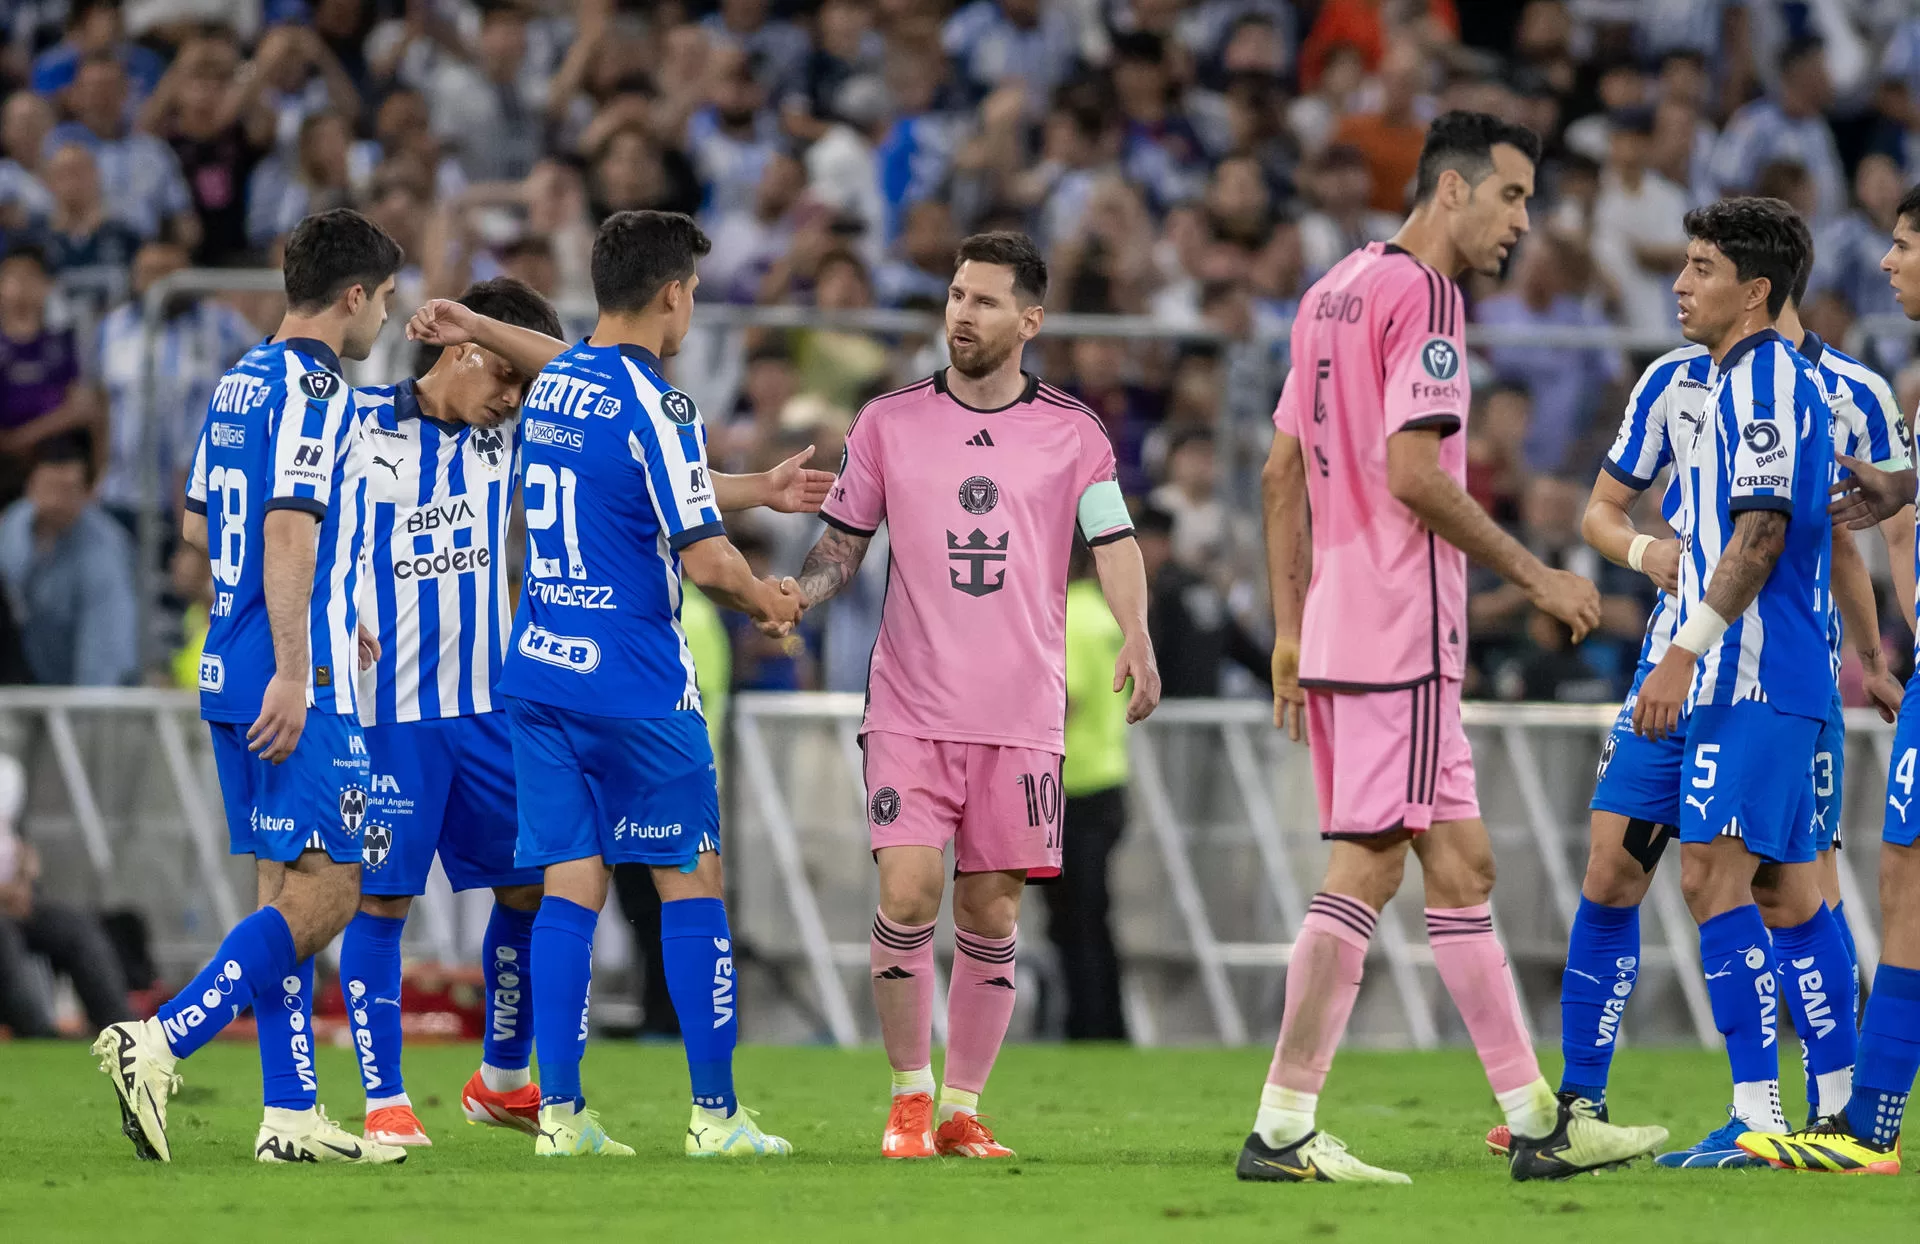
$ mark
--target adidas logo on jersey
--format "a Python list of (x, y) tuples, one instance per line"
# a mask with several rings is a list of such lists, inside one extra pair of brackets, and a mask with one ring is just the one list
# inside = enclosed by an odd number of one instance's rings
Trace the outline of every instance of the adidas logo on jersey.
[(982, 429), (964, 443), (970, 446), (981, 447), (994, 447), (995, 443), (988, 430)]

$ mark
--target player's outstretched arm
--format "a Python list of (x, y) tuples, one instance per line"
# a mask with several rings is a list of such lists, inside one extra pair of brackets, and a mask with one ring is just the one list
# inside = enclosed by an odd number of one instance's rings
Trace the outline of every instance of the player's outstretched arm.
[(1891, 676), (1881, 644), (1877, 605), (1870, 573), (1861, 557), (1852, 532), (1843, 526), (1834, 526), (1832, 533), (1831, 588), (1846, 634), (1862, 664), (1866, 694), (1886, 722), (1896, 721), (1903, 692), (1902, 684)]
[(1676, 633), (1665, 655), (1644, 680), (1634, 708), (1634, 729), (1643, 736), (1662, 739), (1676, 729), (1698, 657), (1713, 648), (1731, 619), (1739, 617), (1758, 594), (1785, 547), (1789, 515), (1777, 510), (1744, 510), (1735, 515), (1733, 534), (1706, 587), (1703, 605)]
[(1881, 523), (1880, 527), (1889, 555), (1894, 589), (1902, 612), (1901, 616), (1912, 626), (1916, 614), (1915, 517), (1914, 509), (1910, 506)]
[(748, 563), (725, 536), (716, 536), (691, 543), (679, 551), (684, 573), (719, 605), (749, 614), (764, 633), (781, 637), (789, 633), (806, 608), (794, 579), (756, 579)]
[(857, 572), (871, 542), (871, 536), (859, 536), (830, 524), (804, 561), (798, 584), (806, 607), (811, 608), (827, 600), (844, 588)]
[(1440, 433), (1424, 429), (1410, 429), (1388, 436), (1388, 483), (1391, 494), (1414, 513), (1429, 529), (1476, 561), (1520, 587), (1535, 606), (1568, 624), (1577, 643), (1599, 623), (1601, 610), (1597, 586), (1573, 572), (1549, 569), (1511, 536), (1504, 532), (1439, 464)]
[(1916, 471), (1912, 466), (1890, 472), (1847, 455), (1836, 455), (1836, 460), (1851, 473), (1829, 490), (1833, 498), (1828, 512), (1836, 520), (1855, 530), (1864, 530), (1892, 517), (1904, 507), (1914, 503), (1916, 492)]
[(1136, 540), (1130, 537), (1097, 544), (1091, 549), (1095, 570), (1110, 611), (1121, 628), (1124, 642), (1116, 661), (1112, 691), (1119, 692), (1130, 682), (1132, 688), (1127, 711), (1128, 724), (1138, 723), (1152, 713), (1160, 700), (1161, 684), (1147, 622), (1148, 610), (1148, 590), (1143, 558)]
[(1294, 742), (1302, 741), (1305, 731), (1305, 694), (1299, 683), (1300, 638), (1305, 595), (1311, 578), (1312, 558), (1304, 461), (1299, 438), (1277, 431), (1261, 476), (1270, 590), (1276, 632), (1271, 661), (1275, 728), (1285, 729)]
[(478, 314), (455, 300), (433, 299), (417, 310), (407, 324), (406, 335), (409, 340), (446, 347), (472, 343), (499, 356), (524, 375), (535, 376), (568, 347), (566, 343), (534, 330), (509, 324)]
[(292, 754), (304, 729), (309, 655), (309, 608), (315, 568), (318, 520), (305, 510), (281, 508), (268, 511), (264, 518), (263, 591), (275, 657), (275, 670), (266, 687), (259, 715), (248, 731), (249, 748), (276, 765)]
[(712, 473), (716, 507), (724, 513), (764, 506), (778, 512), (795, 513), (817, 513), (826, 498), (836, 477), (832, 472), (809, 469), (805, 465), (814, 455), (815, 447), (811, 445), (768, 471), (743, 475)]
[(1663, 591), (1677, 592), (1680, 561), (1680, 541), (1676, 538), (1658, 538), (1638, 530), (1631, 517), (1631, 511), (1642, 494), (1603, 470), (1597, 477), (1582, 523), (1582, 536), (1588, 544), (1611, 562), (1645, 574)]

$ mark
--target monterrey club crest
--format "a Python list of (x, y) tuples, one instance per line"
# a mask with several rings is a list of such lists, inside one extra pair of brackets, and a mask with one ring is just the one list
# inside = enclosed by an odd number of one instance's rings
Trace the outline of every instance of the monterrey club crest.
[(692, 424), (698, 415), (692, 399), (680, 391), (671, 389), (660, 396), (661, 407), (667, 418), (675, 424), (683, 426)]
[(1615, 733), (1610, 731), (1602, 745), (1596, 773), (1596, 780), (1604, 779), (1615, 753), (1617, 740)]
[(996, 507), (998, 498), (997, 484), (985, 476), (974, 476), (967, 479), (961, 484), (958, 496), (959, 502), (966, 511), (974, 515), (984, 515)]
[(887, 786), (874, 792), (869, 805), (870, 818), (875, 825), (884, 826), (891, 824), (898, 816), (901, 810), (901, 798), (894, 788)]
[(478, 428), (471, 434), (472, 446), (490, 468), (498, 468), (506, 454), (506, 441), (502, 433), (496, 429)]
[(339, 801), (339, 809), (343, 826), (349, 834), (358, 834), (361, 830), (367, 809), (368, 796), (366, 791), (356, 786), (351, 786), (342, 790)]
[(1423, 368), (1434, 379), (1443, 381), (1452, 379), (1459, 370), (1459, 357), (1454, 345), (1442, 338), (1433, 338), (1422, 348), (1421, 357)]
[(362, 852), (364, 866), (371, 870), (378, 870), (389, 857), (393, 843), (392, 829), (380, 821), (370, 821), (365, 823)]

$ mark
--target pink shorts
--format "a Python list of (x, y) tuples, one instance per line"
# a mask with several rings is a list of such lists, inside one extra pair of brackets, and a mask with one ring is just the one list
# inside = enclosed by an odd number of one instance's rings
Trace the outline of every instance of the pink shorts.
[(944, 849), (949, 841), (954, 843), (957, 873), (1024, 870), (1034, 879), (1059, 875), (1062, 858), (1060, 756), (1050, 752), (1016, 747), (934, 740), (872, 731), (863, 737), (871, 848), (916, 845)]
[(1471, 752), (1461, 720), (1460, 681), (1444, 678), (1400, 690), (1341, 694), (1308, 689), (1308, 732), (1323, 838), (1365, 837), (1401, 829), (1424, 832), (1435, 823), (1478, 818), (1480, 814)]

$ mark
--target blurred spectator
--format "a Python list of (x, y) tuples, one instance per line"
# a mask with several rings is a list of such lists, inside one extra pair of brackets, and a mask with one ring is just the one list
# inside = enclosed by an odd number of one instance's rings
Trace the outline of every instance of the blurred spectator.
[(1231, 536), (1226, 508), (1216, 495), (1217, 464), (1213, 432), (1206, 427), (1188, 427), (1176, 434), (1168, 446), (1165, 461), (1165, 482), (1149, 494), (1149, 502), (1173, 516), (1172, 552), (1175, 560), (1188, 568), (1203, 572), (1220, 564), (1229, 551)]
[(1068, 348), (1073, 378), (1065, 389), (1099, 416), (1113, 446), (1123, 492), (1133, 496), (1144, 492), (1150, 483), (1141, 465), (1141, 446), (1147, 430), (1160, 421), (1165, 407), (1165, 395), (1156, 388), (1139, 382), (1138, 369), (1131, 364), (1125, 342), (1113, 338), (1075, 337)]
[(130, 1017), (125, 977), (119, 955), (99, 919), (91, 913), (45, 900), (36, 892), (42, 866), (36, 849), (18, 833), (26, 796), (25, 768), (13, 756), (0, 756), (0, 1020), (16, 1038), (54, 1038), (63, 1035), (57, 1027), (52, 998), (45, 994), (30, 959), (41, 956), (55, 972), (70, 979), (85, 1011), (89, 1032)]
[(90, 56), (105, 55), (118, 60), (141, 98), (154, 90), (166, 66), (163, 58), (148, 48), (124, 39), (120, 0), (68, 0), (66, 34), (60, 43), (39, 54), (32, 63), (31, 88), (42, 96), (57, 97), (75, 83), (80, 65)]
[(9, 95), (0, 110), (0, 230), (22, 228), (32, 216), (51, 211), (52, 197), (38, 177), (44, 160), (45, 139), (57, 122), (53, 108), (44, 98), (24, 90)]
[[(947, 75), (947, 63), (942, 57), (917, 49), (891, 49), (885, 69), (885, 88), (893, 103), (893, 118), (875, 146), (881, 192), (886, 211), (886, 241), (897, 235), (902, 214), (909, 205), (938, 195), (944, 186), (964, 132), (964, 120), (935, 107)], [(1067, 153), (1052, 151), (1057, 144), (1050, 119), (1042, 155), (1043, 168), (1051, 161), (1055, 180)], [(1022, 203), (1037, 205), (1047, 197), (1046, 189), (1021, 197)], [(975, 8), (987, 6), (991, 0), (976, 0)]]
[[(1389, 7), (1378, 0), (1328, 0), (1321, 4), (1300, 51), (1299, 72), (1302, 89), (1313, 90), (1325, 65), (1343, 47), (1351, 47), (1358, 55), (1364, 71), (1370, 74), (1380, 67), (1387, 52)], [(1453, 0), (1412, 0), (1403, 6), (1408, 34), (1431, 44), (1450, 43), (1459, 36), (1460, 22)]]
[(209, 625), (214, 587), (208, 555), (181, 540), (176, 543), (169, 561), (169, 578), (174, 596), (185, 604), (178, 630), (171, 647), (173, 654), (166, 673), (171, 686), (186, 690), (198, 690), (200, 665)]
[(1565, 128), (1563, 140), (1567, 148), (1603, 165), (1609, 162), (1612, 136), (1617, 132), (1617, 124), (1625, 117), (1644, 111), (1646, 116), (1645, 136), (1651, 137), (1654, 101), (1647, 76), (1633, 58), (1607, 61), (1599, 69), (1594, 89), (1599, 109), (1572, 122)]
[(1506, 383), (1477, 388), (1473, 396), (1476, 408), (1468, 422), (1467, 492), (1501, 525), (1511, 525), (1519, 520), (1519, 505), (1526, 479), (1525, 444), (1532, 410), (1529, 392), (1518, 384)]
[[(801, 376), (801, 393), (817, 395), (837, 407), (853, 410), (882, 388), (891, 360), (885, 347), (869, 334), (821, 328), (801, 330), (794, 335), (793, 355)], [(821, 258), (814, 272), (814, 306), (823, 310), (860, 310), (873, 306), (872, 283), (864, 265), (849, 249), (833, 249)]]
[(1308, 282), (1316, 279), (1352, 251), (1372, 242), (1390, 239), (1401, 224), (1401, 215), (1371, 208), (1373, 180), (1368, 163), (1360, 149), (1345, 144), (1328, 147), (1305, 171), (1302, 183), (1313, 208), (1300, 219), (1300, 242)]
[(1832, 103), (1832, 88), (1828, 75), (1824, 43), (1809, 37), (1792, 40), (1780, 54), (1778, 87), (1766, 97), (1750, 102), (1732, 115), (1714, 150), (1711, 171), (1714, 188), (1721, 194), (1752, 193), (1762, 167), (1774, 160), (1792, 160), (1803, 166), (1814, 180), (1816, 217), (1823, 222), (1837, 216), (1846, 207), (1847, 183), (1833, 132), (1822, 112)]
[(1380, 212), (1404, 214), (1426, 131), (1426, 120), (1415, 112), (1426, 74), (1426, 62), (1415, 44), (1401, 42), (1389, 49), (1380, 67), (1380, 106), (1373, 112), (1350, 114), (1335, 129), (1333, 141), (1359, 150), (1371, 174), (1371, 207)]
[(791, 247), (794, 228), (792, 213), (806, 187), (806, 172), (799, 160), (781, 153), (767, 160), (752, 205), (724, 213), (712, 226), (710, 233), (714, 248), (701, 263), (702, 282), (717, 301), (752, 303), (766, 273)]
[(143, 111), (142, 128), (167, 140), (178, 160), (203, 231), (194, 253), (194, 262), (211, 267), (234, 263), (251, 252), (246, 236), (248, 188), (255, 169), (273, 148), (277, 118), (263, 96), (274, 75), (268, 57), (291, 45), (283, 41), (264, 45), (262, 54), (241, 73), (239, 53), (229, 38), (207, 35), (184, 45)]
[[(1905, 184), (1895, 160), (1883, 154), (1868, 154), (1861, 159), (1854, 177), (1854, 208), (1816, 232), (1815, 261), (1807, 292), (1805, 310), (1819, 319), (1839, 318), (1846, 322), (1856, 315), (1899, 315), (1900, 308), (1879, 262), (1885, 254)], [(1882, 363), (1896, 365), (1905, 359), (1909, 347), (1903, 338), (1879, 343)]]
[(1204, 152), (1192, 124), (1176, 106), (1165, 41), (1153, 34), (1135, 33), (1115, 39), (1112, 78), (1122, 125), (1120, 164), (1127, 179), (1144, 191), (1149, 205), (1158, 213), (1199, 193), (1206, 180)]
[(80, 383), (80, 353), (72, 330), (48, 326), (45, 310), (52, 287), (51, 273), (44, 253), (29, 244), (15, 244), (0, 259), (0, 505), (17, 497), (36, 448), (48, 439), (71, 436), (90, 437), (101, 414)]
[(1258, 681), (1271, 685), (1271, 651), (1253, 639), (1234, 617), (1219, 589), (1203, 575), (1174, 558), (1175, 516), (1150, 503), (1136, 516), (1135, 527), (1147, 573), (1149, 588), (1149, 630), (1160, 667), (1165, 698), (1213, 698), (1221, 694), (1223, 661), (1233, 660)]
[(528, 48), (528, 16), (516, 5), (502, 3), (482, 5), (474, 61), (443, 57), (425, 88), (432, 114), (432, 132), (455, 153), (469, 179), (480, 181), (516, 179), (526, 176), (542, 153), (547, 102), (545, 84), (524, 71)]
[[(799, 631), (784, 637), (771, 637), (762, 633), (747, 615), (725, 610), (722, 615), (732, 639), (734, 688), (744, 691), (792, 691), (813, 689), (818, 685), (815, 660), (808, 651), (804, 636)], [(758, 578), (773, 572), (772, 551), (767, 540), (752, 530), (741, 530), (732, 539)]]
[(249, 183), (245, 233), (250, 244), (261, 248), (276, 237), (287, 235), (304, 216), (350, 204), (353, 198), (348, 176), (349, 129), (343, 116), (324, 112), (308, 116), (302, 123), (294, 152), (270, 157), (255, 170)]
[(25, 236), (45, 254), (54, 275), (76, 268), (127, 269), (142, 241), (129, 225), (108, 217), (95, 161), (86, 145), (65, 142), (54, 149), (43, 167), (43, 177), (54, 202), (50, 211), (36, 218)]
[(64, 440), (43, 444), (27, 481), (25, 496), (0, 512), (0, 577), (19, 625), (26, 662), (36, 684), (112, 686), (132, 684), (138, 678), (138, 616), (131, 542), (122, 527), (91, 502), (93, 472), (89, 458), (79, 446)]
[(729, 49), (714, 53), (715, 80), (708, 105), (695, 112), (687, 121), (686, 144), (706, 193), (701, 209), (703, 220), (716, 221), (735, 211), (751, 211), (767, 164), (785, 150), (776, 115), (765, 108), (766, 93), (745, 53)]
[(1031, 99), (1044, 100), (1066, 77), (1078, 60), (1079, 36), (1067, 5), (1039, 0), (976, 0), (960, 7), (946, 23), (940, 38), (945, 53), (960, 68), (962, 79), (978, 98), (1007, 82), (1021, 83)]
[[(844, 120), (860, 110), (854, 99), (860, 91), (879, 85), (887, 43), (875, 28), (872, 0), (823, 0), (816, 17), (817, 39), (808, 48), (805, 33), (800, 34), (803, 51), (802, 67), (796, 80), (789, 83), (781, 105), (789, 131), (806, 136), (805, 130), (835, 120)], [(778, 49), (761, 48), (765, 64), (778, 64), (782, 54)]]
[(90, 147), (96, 159), (105, 196), (114, 213), (145, 237), (153, 237), (165, 226), (174, 238), (190, 245), (198, 243), (201, 228), (178, 159), (166, 143), (148, 133), (129, 131), (126, 119), (127, 80), (120, 64), (108, 53), (98, 53), (84, 60), (67, 95), (74, 119), (57, 126), (46, 139), (49, 152), (73, 141)]
[(180, 294), (168, 299), (158, 330), (151, 373), (141, 367), (142, 300), (153, 283), (188, 265), (188, 254), (179, 244), (158, 241), (142, 246), (132, 265), (131, 300), (109, 313), (99, 325), (90, 376), (102, 388), (99, 397), (107, 413), (108, 464), (98, 492), (102, 507), (133, 533), (145, 494), (144, 470), (158, 469), (156, 497), (164, 513), (171, 514), (184, 492), (185, 477), (212, 393), (223, 373), (260, 338), (253, 328), (235, 309), (218, 299)]
[(894, 257), (885, 260), (873, 274), (879, 305), (891, 307), (916, 306), (943, 308), (954, 269), (953, 258), (960, 239), (954, 227), (950, 205), (938, 200), (928, 200), (912, 205), (905, 214), (901, 235), (892, 249)]
[(275, 142), (282, 147), (293, 147), (304, 119), (316, 112), (333, 111), (345, 116), (359, 116), (362, 102), (357, 89), (326, 42), (310, 27), (289, 24), (273, 26), (260, 37), (253, 73), (263, 76), (262, 96), (275, 113)]
[(1612, 114), (1607, 155), (1592, 221), (1593, 257), (1620, 290), (1621, 323), (1637, 332), (1675, 336), (1677, 304), (1671, 288), (1684, 261), (1687, 239), (1682, 219), (1688, 206), (1684, 190), (1648, 167), (1649, 144), (1653, 130), (1653, 111), (1642, 108)]
[[(1584, 437), (1599, 433), (1596, 417), (1610, 385), (1623, 378), (1623, 363), (1617, 352), (1607, 347), (1516, 345), (1490, 347), (1485, 352), (1499, 379), (1526, 386), (1531, 398), (1531, 417), (1526, 443), (1526, 461), (1531, 470), (1547, 472), (1574, 468), (1569, 460)], [(1585, 294), (1591, 278), (1591, 262), (1581, 249), (1562, 238), (1546, 233), (1530, 235), (1521, 246), (1513, 288), (1486, 300), (1477, 309), (1477, 319), (1485, 325), (1516, 328), (1590, 328), (1604, 326), (1606, 320)]]
[(771, 16), (767, 0), (720, 0), (716, 11), (701, 23), (714, 46), (738, 50), (758, 68), (758, 76), (763, 88), (770, 92), (785, 91), (800, 82), (812, 45), (807, 33), (792, 23)]

